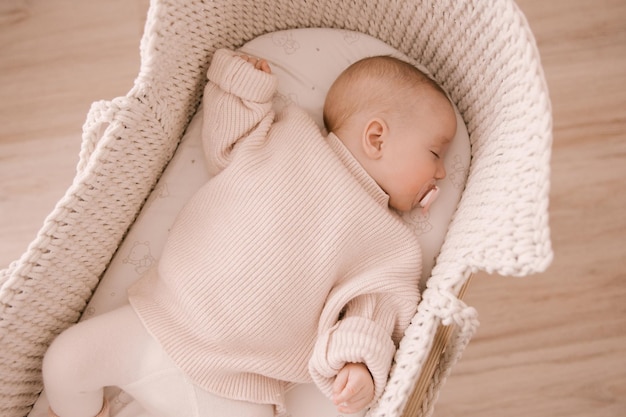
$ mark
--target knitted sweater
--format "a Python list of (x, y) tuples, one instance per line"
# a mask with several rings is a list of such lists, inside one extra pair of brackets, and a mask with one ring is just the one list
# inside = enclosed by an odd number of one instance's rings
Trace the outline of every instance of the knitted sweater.
[(292, 105), (276, 116), (271, 108), (277, 82), (275, 76), (259, 71), (229, 51), (219, 50), (214, 56), (204, 97), (203, 143), (214, 176), (185, 205), (171, 229), (159, 264), (129, 290), (129, 300), (148, 330), (183, 371), (198, 385), (213, 393), (230, 398), (277, 405), (277, 410), (284, 410), (284, 392), (295, 383), (314, 382), (329, 397), (335, 375), (347, 362), (366, 363), (374, 379), (376, 399), (383, 392), (397, 344), (416, 309), (422, 256), (416, 237), (388, 207), (388, 197), (333, 133), (324, 138), (313, 120), (302, 110)]

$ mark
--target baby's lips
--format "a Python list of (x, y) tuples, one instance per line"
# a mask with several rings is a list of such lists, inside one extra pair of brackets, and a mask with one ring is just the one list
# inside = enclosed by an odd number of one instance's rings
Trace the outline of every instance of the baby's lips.
[(423, 209), (422, 211), (425, 215), (427, 213), (431, 205), (436, 199), (439, 193), (439, 188), (435, 185), (434, 187), (429, 190), (419, 202), (420, 207), (424, 208)]

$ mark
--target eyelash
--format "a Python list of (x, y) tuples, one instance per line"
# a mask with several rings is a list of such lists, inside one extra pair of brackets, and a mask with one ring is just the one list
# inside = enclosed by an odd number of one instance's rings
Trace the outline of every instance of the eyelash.
[(441, 159), (440, 158), (439, 154), (435, 153), (437, 152), (431, 151), (431, 152), (437, 159)]

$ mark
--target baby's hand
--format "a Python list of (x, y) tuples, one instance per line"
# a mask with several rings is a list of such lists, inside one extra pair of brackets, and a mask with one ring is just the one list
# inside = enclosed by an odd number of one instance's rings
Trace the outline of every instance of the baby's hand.
[(271, 74), (271, 69), (269, 65), (265, 59), (261, 59), (253, 57), (246, 55), (237, 55), (241, 58), (250, 63), (258, 70), (260, 70), (269, 74)]
[(333, 384), (333, 401), (337, 407), (337, 410), (342, 413), (355, 413), (366, 407), (374, 399), (374, 384), (370, 373), (367, 367), (362, 363), (347, 363), (339, 372)]

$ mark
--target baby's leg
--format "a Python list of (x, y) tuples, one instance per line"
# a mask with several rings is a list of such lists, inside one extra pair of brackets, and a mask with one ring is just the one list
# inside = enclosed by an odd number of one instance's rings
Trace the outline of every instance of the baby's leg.
[(274, 417), (274, 406), (269, 404), (257, 404), (245, 401), (232, 400), (209, 393), (194, 384), (182, 371), (175, 367), (164, 367), (163, 371), (151, 375), (130, 385), (121, 387), (128, 393), (147, 411), (150, 416), (169, 417)]
[(77, 324), (64, 332), (53, 342), (44, 359), (44, 382), (51, 409), (60, 417), (95, 417), (103, 407), (103, 386), (117, 386), (129, 393), (149, 414), (170, 417), (196, 417), (201, 416), (240, 417), (244, 416), (273, 417), (273, 406), (256, 404), (225, 399), (205, 392), (194, 385), (176, 366), (143, 326), (139, 318), (129, 305)]
[(145, 354), (144, 345), (151, 343), (150, 337), (129, 305), (79, 323), (65, 331), (53, 342), (44, 359), (43, 369), (44, 385), (52, 409), (59, 417), (85, 417), (96, 416), (103, 407), (103, 387), (113, 385), (120, 386), (135, 380), (142, 374)]

